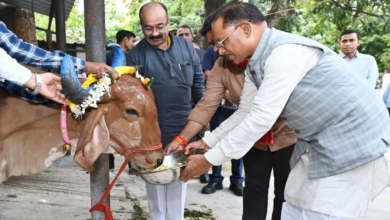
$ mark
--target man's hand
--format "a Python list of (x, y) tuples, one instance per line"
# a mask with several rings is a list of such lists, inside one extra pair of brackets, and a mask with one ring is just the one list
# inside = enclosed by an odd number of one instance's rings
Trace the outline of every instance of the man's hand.
[(204, 155), (192, 155), (194, 156), (190, 156), (187, 160), (187, 164), (186, 167), (181, 174), (180, 179), (180, 181), (185, 182), (186, 182), (191, 179), (195, 176), (198, 176), (205, 173), (207, 171), (213, 166), (210, 162), (208, 162)]
[(173, 152), (176, 151), (183, 150), (183, 146), (181, 145), (176, 141), (172, 141), (165, 149), (164, 151), (166, 155), (168, 155)]
[(97, 77), (98, 78), (102, 77), (102, 73), (106, 71), (113, 77), (114, 81), (119, 77), (120, 77), (120, 74), (113, 68), (103, 63), (92, 62), (86, 61), (85, 64), (84, 72), (89, 73), (95, 73)]
[(187, 145), (188, 146), (184, 149), (185, 151), (185, 155), (189, 155), (191, 150), (194, 149), (210, 149), (207, 145), (206, 146), (202, 140), (198, 140), (198, 141), (193, 142)]
[[(65, 97), (64, 95), (59, 92), (62, 88), (61, 83), (61, 78), (58, 76), (51, 73), (41, 73), (40, 75), (42, 78), (42, 87), (40, 91), (40, 94), (47, 98), (59, 103), (64, 104), (66, 104)], [(36, 86), (36, 78), (35, 74), (32, 73), (30, 80), (25, 83), (24, 86), (32, 90), (35, 90)]]

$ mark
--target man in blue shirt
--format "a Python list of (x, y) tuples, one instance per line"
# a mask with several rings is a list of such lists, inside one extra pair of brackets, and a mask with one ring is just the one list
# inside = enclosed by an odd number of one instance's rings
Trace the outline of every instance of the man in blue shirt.
[(377, 82), (379, 74), (377, 64), (375, 58), (371, 55), (359, 53), (357, 49), (360, 45), (361, 41), (360, 40), (360, 32), (353, 30), (346, 30), (341, 34), (340, 41), (340, 47), (342, 52), (340, 54), (346, 61), (350, 63), (352, 68), (368, 82), (373, 89), (376, 87)]
[[(117, 32), (116, 36), (117, 44), (119, 44), (125, 53), (125, 55), (133, 48), (136, 41), (136, 36), (133, 32), (125, 30), (121, 30)], [(108, 66), (112, 66), (113, 58), (113, 51), (111, 51), (106, 54), (106, 63)]]
[[(191, 28), (187, 25), (183, 25), (179, 27), (177, 31), (177, 36), (187, 39), (188, 41), (192, 43), (194, 38)], [(205, 51), (204, 50), (195, 48), (195, 51), (199, 57), (202, 64), (205, 55)]]
[[(199, 58), (190, 42), (182, 38), (170, 35), (169, 33), (170, 21), (165, 5), (158, 2), (150, 2), (141, 7), (139, 14), (143, 33), (145, 38), (140, 41), (129, 53), (127, 57), (127, 64), (133, 66), (140, 65), (139, 73), (145, 77), (154, 78), (152, 88), (155, 98), (155, 102), (157, 109), (159, 126), (161, 131), (162, 143), (164, 147), (169, 144), (172, 140), (185, 126), (188, 117), (192, 109), (192, 101), (196, 102), (201, 99), (205, 87), (204, 76), (201, 67)], [(166, 186), (162, 185), (153, 185), (146, 183), (146, 188), (150, 213), (152, 220), (165, 220), (166, 213), (168, 210), (168, 219), (184, 219), (184, 212), (186, 189), (186, 184), (181, 182), (177, 182)]]

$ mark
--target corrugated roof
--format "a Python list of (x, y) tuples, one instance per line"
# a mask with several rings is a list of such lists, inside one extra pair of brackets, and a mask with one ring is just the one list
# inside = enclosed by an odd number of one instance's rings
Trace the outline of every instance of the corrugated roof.
[[(39, 13), (45, 15), (49, 16), (50, 14), (50, 10), (52, 2), (52, 0), (0, 0), (0, 2), (3, 2), (10, 5)], [(72, 10), (75, 0), (64, 0), (65, 2), (65, 19), (67, 20), (71, 10)]]

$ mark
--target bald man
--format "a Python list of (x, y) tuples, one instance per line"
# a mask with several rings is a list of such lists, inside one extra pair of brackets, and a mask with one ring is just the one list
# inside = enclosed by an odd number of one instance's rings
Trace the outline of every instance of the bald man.
[[(168, 16), (166, 7), (162, 4), (157, 2), (151, 2), (143, 6), (140, 10), (140, 21), (143, 33), (145, 38), (138, 43), (129, 53), (127, 59), (127, 64), (131, 66), (140, 65), (139, 73), (147, 77), (154, 77), (155, 80), (152, 86), (153, 91), (158, 114), (158, 120), (160, 127), (163, 147), (167, 146), (184, 127), (188, 117), (192, 109), (192, 100), (195, 104), (201, 99), (204, 89), (204, 75), (201, 68), (200, 60), (190, 42), (183, 38), (173, 36), (169, 34), (170, 20)], [(173, 220), (183, 219), (186, 193), (186, 184), (179, 182), (166, 185), (153, 185), (146, 183), (146, 188), (147, 192), (150, 215), (153, 220), (165, 220), (168, 211), (168, 219)]]

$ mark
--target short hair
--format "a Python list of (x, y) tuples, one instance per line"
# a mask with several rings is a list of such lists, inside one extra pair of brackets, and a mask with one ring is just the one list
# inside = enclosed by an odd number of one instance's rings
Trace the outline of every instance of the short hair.
[(192, 30), (188, 25), (184, 25), (180, 26), (177, 30), (179, 30), (181, 28), (188, 28), (190, 31), (191, 35), (193, 35)]
[(136, 38), (136, 36), (133, 32), (125, 30), (122, 30), (118, 31), (116, 35), (116, 39), (118, 44), (123, 41), (123, 40), (125, 37), (129, 39), (132, 37)]
[(356, 33), (358, 40), (360, 40), (360, 33), (358, 31), (354, 30), (345, 30), (340, 36), (340, 40), (342, 37), (343, 36), (349, 34)]
[(167, 20), (168, 22), (168, 12), (167, 7), (163, 4), (159, 2), (150, 2), (145, 4), (140, 8), (139, 13), (139, 17), (141, 25), (142, 23), (142, 19), (141, 17), (142, 11), (144, 7), (145, 6), (149, 4), (157, 3), (158, 4), (164, 9), (166, 13)]
[(245, 20), (249, 21), (254, 24), (259, 24), (265, 21), (265, 17), (261, 11), (254, 5), (249, 3), (239, 2), (235, 2), (230, 5), (220, 11), (220, 12), (215, 19), (215, 20), (219, 18), (223, 18), (223, 26), (224, 28), (228, 26), (235, 25), (236, 25), (243, 20)]
[(204, 36), (211, 30), (212, 26), (212, 24), (220, 12), (224, 9), (229, 6), (233, 3), (235, 3), (235, 1), (233, 0), (228, 3), (225, 4), (218, 8), (207, 16), (205, 20), (201, 29), (200, 28), (200, 33), (203, 37)]

